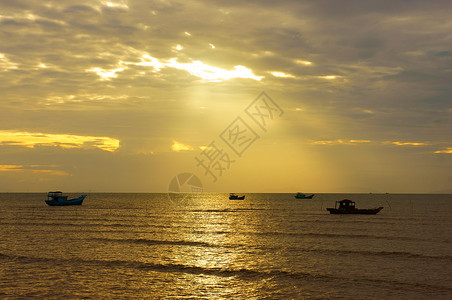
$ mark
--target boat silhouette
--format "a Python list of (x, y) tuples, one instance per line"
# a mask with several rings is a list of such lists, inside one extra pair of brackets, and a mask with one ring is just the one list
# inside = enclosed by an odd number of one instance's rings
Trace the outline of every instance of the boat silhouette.
[(54, 192), (49, 192), (47, 196), (48, 198), (45, 202), (47, 205), (52, 206), (61, 206), (76, 205), (80, 205), (84, 202), (83, 201), (87, 195), (85, 194), (80, 196), (80, 197), (72, 199), (66, 199), (69, 197), (64, 195), (61, 191), (56, 191)]

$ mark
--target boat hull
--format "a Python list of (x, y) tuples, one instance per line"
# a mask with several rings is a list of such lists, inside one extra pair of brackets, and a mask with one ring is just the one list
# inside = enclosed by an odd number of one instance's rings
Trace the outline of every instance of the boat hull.
[(46, 204), (50, 206), (63, 206), (78, 205), (82, 205), (84, 198), (85, 200), (86, 195), (82, 195), (81, 197), (73, 199), (67, 200), (63, 199), (59, 199), (45, 200)]
[(294, 197), (297, 199), (312, 199), (314, 195), (315, 194), (313, 194), (308, 196), (304, 195), (295, 195)]
[(371, 214), (376, 214), (382, 210), (384, 208), (382, 207), (378, 207), (380, 208), (366, 209), (343, 209), (331, 208), (327, 208), (327, 211), (331, 212), (329, 213), (332, 214), (368, 214), (373, 215)]
[(229, 197), (230, 200), (244, 200), (245, 198), (245, 196), (240, 196), (242, 197)]

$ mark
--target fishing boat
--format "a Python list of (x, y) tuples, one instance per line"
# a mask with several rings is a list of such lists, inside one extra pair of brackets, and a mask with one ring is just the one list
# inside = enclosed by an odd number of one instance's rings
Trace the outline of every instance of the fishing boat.
[(80, 205), (84, 202), (83, 201), (87, 195), (84, 194), (77, 198), (71, 199), (66, 199), (69, 197), (64, 195), (61, 191), (56, 191), (54, 192), (49, 192), (47, 196), (49, 198), (48, 199), (44, 201), (50, 206), (61, 206), (76, 205)]
[(231, 193), (229, 195), (229, 199), (232, 200), (243, 200), (245, 199), (245, 195), (239, 196), (237, 194)]
[(298, 192), (294, 197), (298, 199), (311, 199), (313, 198), (315, 194), (307, 195), (303, 193)]
[(336, 201), (335, 208), (326, 208), (330, 213), (331, 214), (376, 214), (384, 208), (382, 207), (367, 209), (360, 209), (356, 208), (355, 203), (354, 201), (347, 199), (345, 199), (340, 201)]

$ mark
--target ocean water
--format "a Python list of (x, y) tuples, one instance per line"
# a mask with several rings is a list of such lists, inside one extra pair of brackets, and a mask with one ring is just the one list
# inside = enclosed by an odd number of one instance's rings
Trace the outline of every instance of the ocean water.
[[(9, 194), (0, 194), (0, 299), (265, 299), (452, 299), (452, 195), (354, 194), (318, 194), (311, 200), (294, 199), (293, 194), (248, 194), (245, 200), (229, 200), (226, 194), (117, 194), (99, 193), (89, 194), (82, 206), (50, 207), (44, 203), (45, 194)], [(378, 215), (330, 215), (325, 207), (334, 207), (334, 202), (346, 198), (355, 200), (359, 208), (385, 207)]]

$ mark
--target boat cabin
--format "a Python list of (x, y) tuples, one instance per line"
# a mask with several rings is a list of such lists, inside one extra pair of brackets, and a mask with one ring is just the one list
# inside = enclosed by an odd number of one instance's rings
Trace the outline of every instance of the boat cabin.
[(48, 195), (48, 199), (52, 199), (56, 200), (60, 199), (64, 200), (67, 199), (68, 196), (63, 196), (62, 192), (60, 191), (56, 191), (54, 192), (49, 192)]
[(343, 199), (345, 200), (337, 201), (336, 202), (335, 208), (338, 209), (348, 210), (352, 210), (356, 209), (354, 201), (347, 199)]

